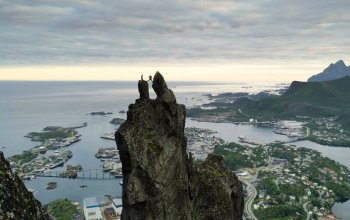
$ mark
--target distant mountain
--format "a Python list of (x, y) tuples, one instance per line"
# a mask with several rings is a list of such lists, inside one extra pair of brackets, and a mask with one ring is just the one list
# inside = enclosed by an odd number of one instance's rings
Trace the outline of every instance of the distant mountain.
[(294, 81), (286, 92), (280, 96), (275, 98), (267, 98), (256, 101), (245, 99), (239, 99), (234, 103), (235, 107), (241, 109), (249, 115), (255, 115), (264, 118), (284, 118), (293, 117), (299, 115), (315, 117), (325, 117), (336, 116), (342, 120), (342, 124), (350, 128), (350, 76), (341, 79), (319, 82), (304, 82)]
[(323, 81), (333, 80), (345, 77), (346, 76), (350, 76), (350, 66), (346, 66), (343, 60), (340, 60), (335, 63), (336, 64), (331, 64), (322, 72), (316, 75), (311, 76), (308, 80), (308, 82), (312, 82)]

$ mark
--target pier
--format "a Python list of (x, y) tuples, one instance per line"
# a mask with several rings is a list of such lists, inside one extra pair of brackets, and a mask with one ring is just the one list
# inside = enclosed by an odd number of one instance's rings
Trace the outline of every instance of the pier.
[(91, 169), (87, 170), (83, 170), (79, 172), (77, 172), (77, 176), (75, 177), (68, 177), (63, 175), (59, 175), (64, 173), (67, 171), (50, 171), (43, 173), (36, 174), (36, 177), (51, 177), (58, 178), (77, 179), (95, 179), (102, 180), (109, 179), (122, 178), (122, 175), (116, 175), (109, 172), (103, 172), (103, 170), (101, 169)]

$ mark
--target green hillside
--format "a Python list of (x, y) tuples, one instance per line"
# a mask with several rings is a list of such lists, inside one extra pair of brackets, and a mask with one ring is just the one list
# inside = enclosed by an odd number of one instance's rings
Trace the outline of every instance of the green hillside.
[(350, 77), (346, 77), (341, 79), (331, 81), (315, 82), (302, 82), (294, 81), (283, 95), (275, 98), (269, 98), (256, 101), (245, 99), (240, 99), (235, 102), (235, 107), (243, 110), (248, 114), (263, 118), (269, 119), (285, 117), (294, 117), (298, 115), (316, 117), (321, 117), (338, 116), (339, 120), (343, 121), (345, 125), (350, 124)]

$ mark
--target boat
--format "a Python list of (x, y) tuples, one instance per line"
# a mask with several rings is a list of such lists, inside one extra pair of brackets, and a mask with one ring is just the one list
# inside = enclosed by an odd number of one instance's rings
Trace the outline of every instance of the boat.
[(114, 133), (106, 133), (102, 135), (101, 134), (100, 138), (105, 139), (111, 140), (115, 140)]
[(123, 185), (123, 181), (120, 181), (120, 185)]
[(105, 167), (104, 166), (103, 171), (106, 172), (110, 171), (110, 168), (109, 167)]
[(39, 147), (38, 150), (40, 154), (45, 154), (47, 150), (47, 148), (43, 146), (44, 147)]
[(74, 155), (73, 154), (69, 149), (67, 152), (67, 157), (70, 158)]
[(60, 153), (60, 151), (59, 150), (55, 150), (54, 153), (55, 155), (59, 155)]
[(59, 161), (55, 163), (50, 165), (49, 168), (52, 169), (57, 168), (55, 167), (62, 166), (64, 163), (64, 161)]
[(67, 178), (74, 178), (72, 179), (77, 178), (77, 172), (75, 171), (65, 171), (67, 172), (63, 172), (59, 174), (60, 177)]
[(122, 178), (123, 176), (122, 172), (118, 170), (119, 171), (115, 171), (114, 174), (115, 178)]
[(75, 201), (73, 201), (70, 203), (76, 206), (80, 205), (79, 204), (79, 202)]
[(241, 140), (245, 140), (247, 138), (244, 136), (239, 136), (238, 139)]
[(75, 138), (73, 141), (72, 140), (70, 144), (72, 144), (80, 141), (82, 139), (78, 138)]
[(32, 193), (36, 192), (34, 191), (36, 190), (28, 188), (28, 191)]
[(24, 177), (23, 175), (23, 180), (31, 180), (31, 177), (26, 175)]

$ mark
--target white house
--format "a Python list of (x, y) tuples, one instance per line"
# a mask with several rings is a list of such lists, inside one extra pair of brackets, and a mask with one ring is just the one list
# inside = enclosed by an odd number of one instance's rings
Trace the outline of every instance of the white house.
[(122, 201), (122, 199), (120, 198), (114, 198), (112, 201), (113, 206), (112, 204), (112, 206), (114, 209), (118, 217), (118, 214), (120, 217), (123, 208)]
[(99, 207), (99, 203), (98, 203), (96, 198), (94, 197), (90, 197), (88, 198), (84, 198), (83, 202), (84, 204), (84, 212), (85, 220), (103, 220), (102, 214)]

